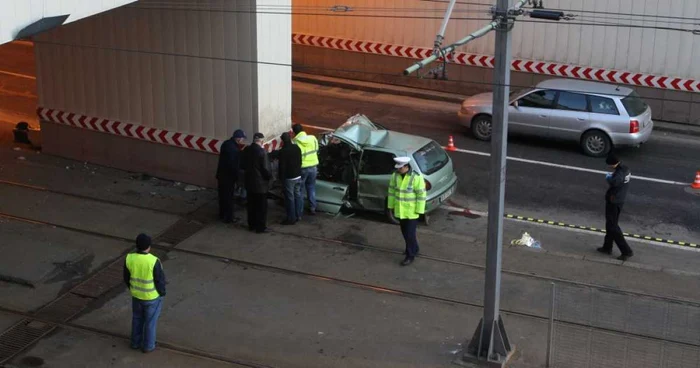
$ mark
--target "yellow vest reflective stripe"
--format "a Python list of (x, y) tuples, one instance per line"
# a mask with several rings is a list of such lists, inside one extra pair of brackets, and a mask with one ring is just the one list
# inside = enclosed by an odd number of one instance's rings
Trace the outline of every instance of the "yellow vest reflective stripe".
[(302, 168), (307, 168), (319, 165), (318, 157), (319, 145), (317, 140), (315, 136), (311, 135), (307, 135), (306, 132), (301, 132), (296, 135), (293, 142), (300, 148), (302, 155)]
[(158, 261), (158, 258), (151, 254), (131, 253), (126, 256), (126, 266), (130, 273), (130, 292), (133, 297), (142, 300), (154, 300), (160, 296), (155, 287), (155, 283), (153, 277), (153, 272), (155, 265)]
[(389, 184), (388, 197), (388, 208), (393, 210), (395, 217), (399, 219), (416, 219), (425, 212), (425, 208), (427, 195), (425, 187), (425, 183), (423, 177), (415, 172), (412, 172), (403, 176), (397, 173), (393, 174)]

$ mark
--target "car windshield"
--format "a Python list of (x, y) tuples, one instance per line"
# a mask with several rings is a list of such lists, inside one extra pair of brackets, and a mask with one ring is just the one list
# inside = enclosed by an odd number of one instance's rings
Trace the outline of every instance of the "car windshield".
[(641, 115), (646, 112), (648, 106), (647, 105), (636, 92), (633, 91), (630, 95), (622, 99), (623, 106), (624, 106), (630, 116), (633, 117)]
[(449, 161), (449, 157), (440, 145), (433, 141), (422, 148), (413, 154), (413, 158), (418, 165), (421, 171), (425, 175), (429, 175), (436, 172), (445, 166)]

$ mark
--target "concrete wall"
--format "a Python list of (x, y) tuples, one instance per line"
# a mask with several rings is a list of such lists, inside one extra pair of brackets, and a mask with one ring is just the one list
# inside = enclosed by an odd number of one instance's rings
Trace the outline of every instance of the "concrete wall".
[[(242, 128), (251, 136), (259, 130), (269, 137), (281, 134), (291, 126), (291, 0), (202, 0), (195, 3), (172, 0), (142, 0), (137, 3), (64, 26), (36, 37), (35, 46), (39, 107), (158, 129), (174, 134), (220, 141), (229, 138), (235, 129)], [(157, 176), (201, 184), (210, 182), (215, 173), (208, 163), (217, 156), (181, 148), (166, 147), (173, 139), (162, 139), (156, 144), (45, 122), (44, 145), (46, 152), (136, 171), (145, 171)], [(286, 13), (267, 14), (256, 10), (267, 6), (286, 7)], [(112, 147), (107, 153), (103, 152), (103, 146)]]

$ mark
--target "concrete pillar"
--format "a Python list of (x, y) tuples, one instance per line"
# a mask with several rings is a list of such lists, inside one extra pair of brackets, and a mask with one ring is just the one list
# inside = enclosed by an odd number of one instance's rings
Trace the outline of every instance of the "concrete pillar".
[(237, 129), (244, 129), (251, 138), (254, 131), (261, 131), (268, 137), (274, 137), (289, 129), (291, 122), (291, 0), (211, 0), (185, 4), (179, 1), (141, 1), (64, 26), (35, 37), (39, 113), (44, 133), (44, 149), (48, 153), (197, 184), (212, 186), (219, 145)]

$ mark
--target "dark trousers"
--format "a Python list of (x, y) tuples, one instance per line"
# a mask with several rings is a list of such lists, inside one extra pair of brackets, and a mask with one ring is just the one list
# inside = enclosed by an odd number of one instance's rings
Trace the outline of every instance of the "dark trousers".
[(417, 226), (418, 220), (416, 219), (411, 220), (407, 219), (401, 219), (400, 222), (401, 231), (405, 241), (405, 251), (406, 257), (412, 258), (416, 256), (419, 251), (419, 247), (416, 235)]
[(296, 222), (302, 219), (303, 207), (303, 201), (301, 191), (301, 179), (287, 179), (283, 182), (285, 186), (284, 191), (286, 214), (287, 216), (286, 220), (290, 222)]
[(606, 202), (606, 233), (603, 248), (607, 250), (612, 250), (612, 245), (614, 241), (623, 255), (632, 255), (633, 253), (625, 239), (622, 231), (618, 223), (620, 214), (622, 210), (622, 204), (617, 204)]
[(266, 230), (267, 210), (267, 193), (251, 193), (249, 190), (247, 198), (248, 225), (250, 230), (261, 231)]
[(233, 220), (234, 208), (234, 194), (236, 181), (232, 180), (218, 180), (219, 213), (219, 218), (223, 221), (229, 222)]

